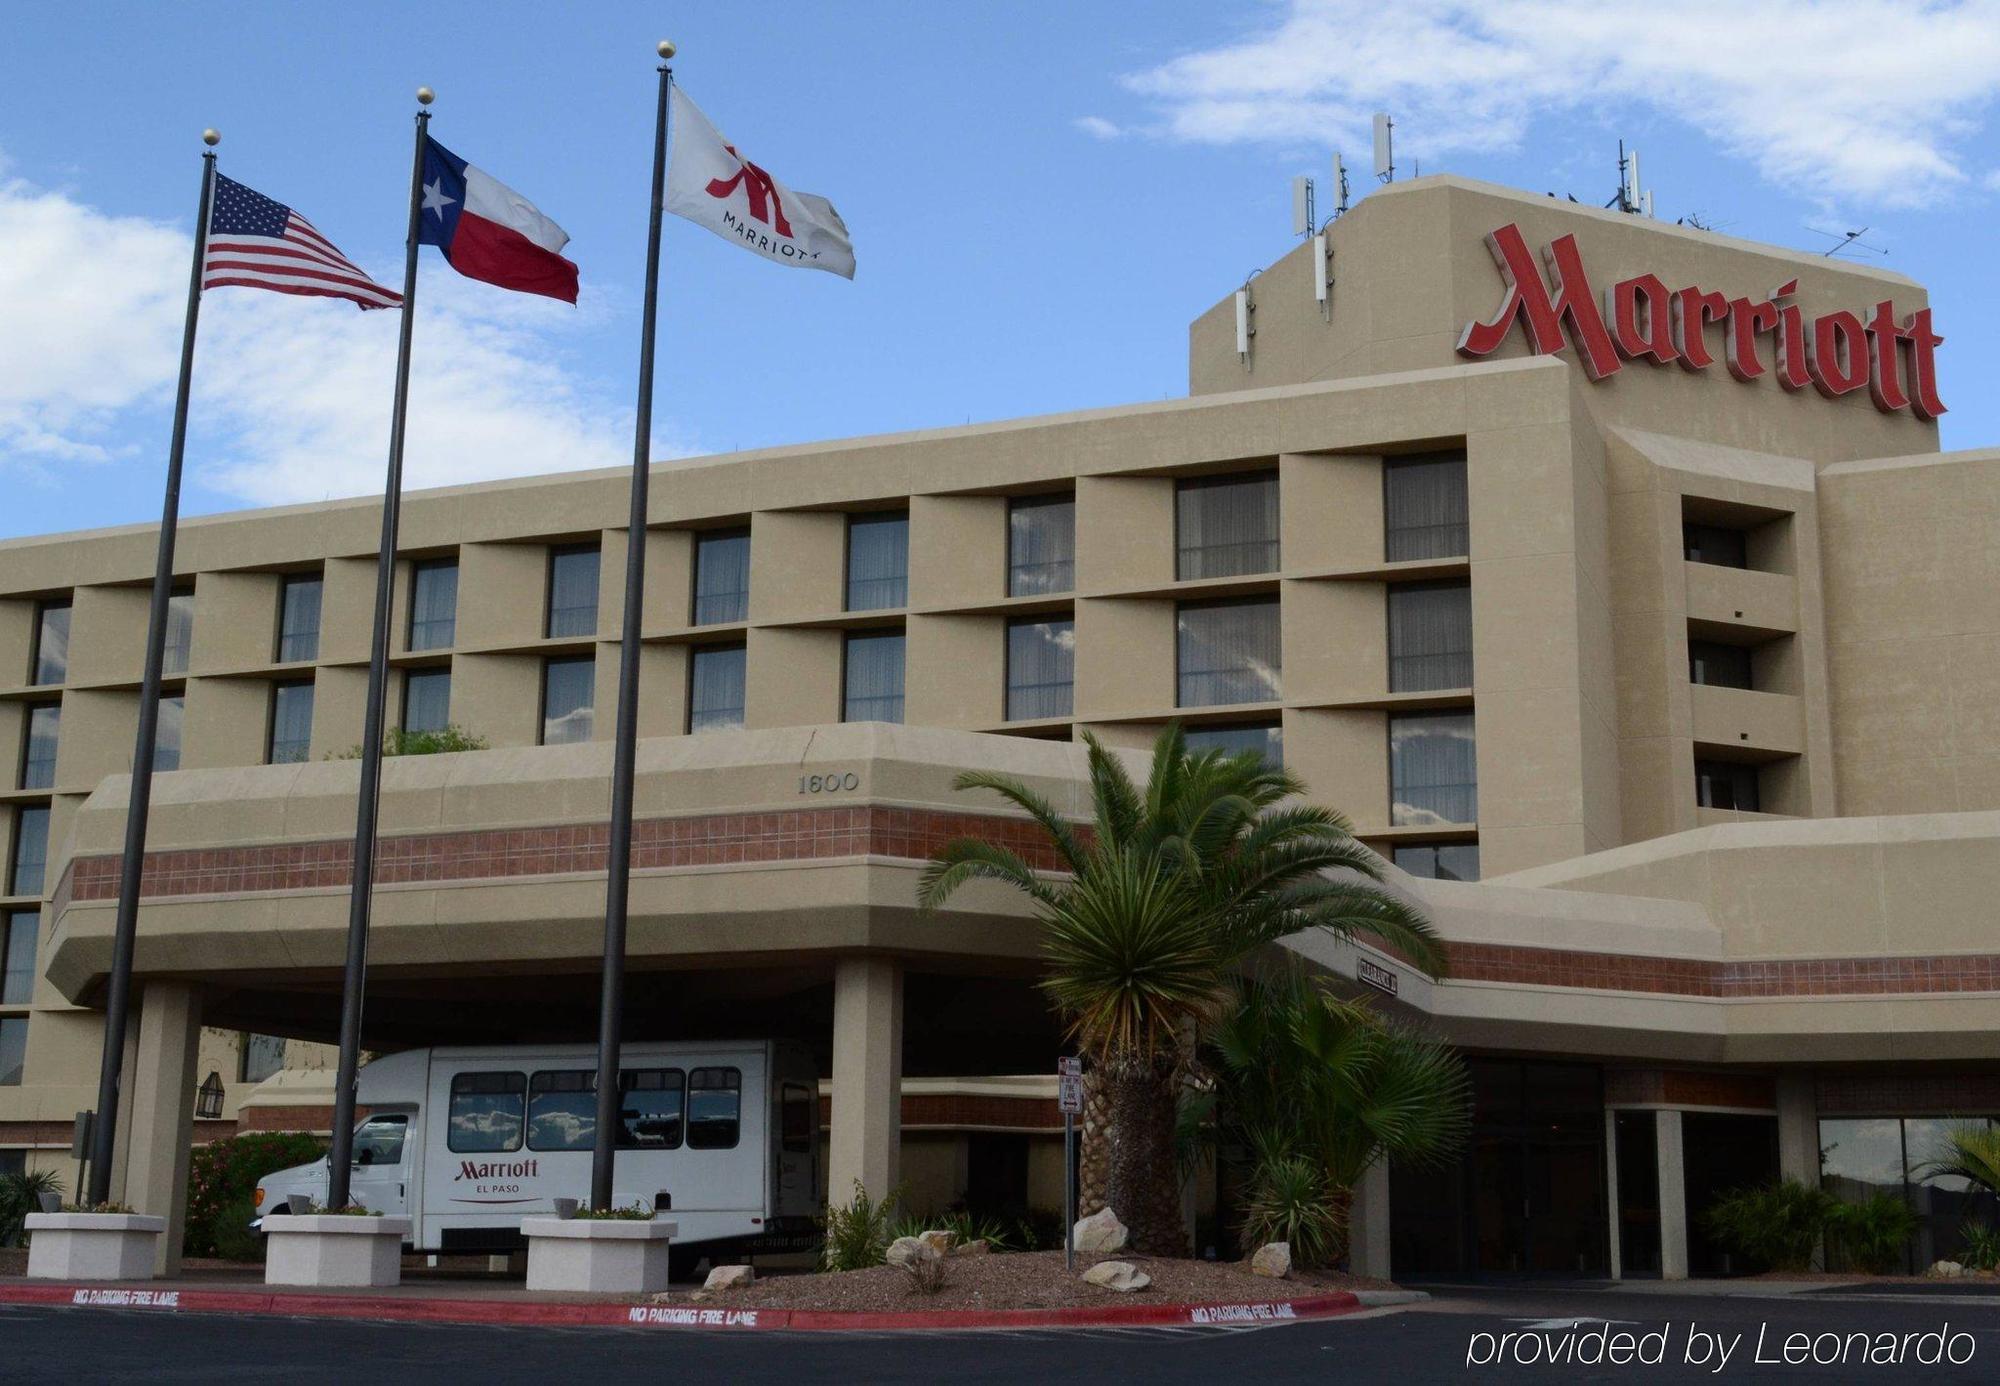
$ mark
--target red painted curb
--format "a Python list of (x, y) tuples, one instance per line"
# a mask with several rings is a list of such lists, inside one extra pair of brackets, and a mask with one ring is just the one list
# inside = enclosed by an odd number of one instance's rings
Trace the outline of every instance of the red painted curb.
[(1354, 1293), (1341, 1291), (1288, 1300), (1202, 1304), (1177, 1303), (996, 1311), (956, 1310), (867, 1313), (861, 1312), (726, 1307), (718, 1304), (515, 1301), (104, 1286), (55, 1283), (0, 1286), (0, 1303), (72, 1308), (126, 1308), (165, 1312), (249, 1314), (384, 1321), (545, 1326), (632, 1326), (746, 1330), (855, 1331), (1269, 1323), (1331, 1317), (1353, 1312), (1362, 1307)]

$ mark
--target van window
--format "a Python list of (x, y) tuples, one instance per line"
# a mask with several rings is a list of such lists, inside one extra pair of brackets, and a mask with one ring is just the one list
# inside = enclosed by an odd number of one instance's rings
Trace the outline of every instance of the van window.
[(397, 1114), (373, 1117), (362, 1124), (355, 1133), (353, 1145), (353, 1158), (356, 1164), (381, 1165), (396, 1165), (401, 1163), (407, 1128), (407, 1116)]
[(455, 1075), (451, 1086), (447, 1143), (450, 1151), (468, 1153), (506, 1152), (519, 1149), (522, 1145), (526, 1091), (526, 1077), (518, 1072), (474, 1072)]
[(586, 1070), (537, 1072), (532, 1075), (528, 1111), (527, 1148), (538, 1151), (576, 1151), (592, 1149), (595, 1141), (595, 1073)]
[(805, 1086), (786, 1084), (782, 1091), (781, 1120), (781, 1142), (784, 1153), (807, 1154), (811, 1153), (816, 1111), (812, 1093)]
[(621, 1108), (620, 1148), (678, 1149), (683, 1141), (683, 1072), (678, 1069), (650, 1069), (646, 1070), (620, 1070)]
[(741, 1082), (740, 1071), (735, 1066), (692, 1069), (688, 1082), (689, 1091), (687, 1144), (690, 1149), (727, 1149), (737, 1146), (740, 1128)]

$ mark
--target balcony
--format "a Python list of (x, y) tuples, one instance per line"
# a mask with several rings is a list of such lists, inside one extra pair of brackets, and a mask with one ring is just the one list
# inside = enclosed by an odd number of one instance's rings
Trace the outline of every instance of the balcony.
[(1797, 583), (1791, 575), (1693, 562), (1685, 563), (1687, 616), (1692, 634), (1738, 644), (1755, 642), (1797, 632)]
[(1793, 695), (1712, 685), (1691, 684), (1693, 738), (1698, 745), (1712, 746), (1732, 753), (1734, 758), (1745, 758), (1746, 751), (1769, 757), (1801, 754), (1804, 750), (1802, 701)]

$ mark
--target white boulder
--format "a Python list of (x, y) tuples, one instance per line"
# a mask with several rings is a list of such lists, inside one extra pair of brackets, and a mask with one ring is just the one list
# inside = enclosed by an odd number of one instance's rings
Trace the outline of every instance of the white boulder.
[(1146, 1288), (1151, 1282), (1150, 1276), (1137, 1270), (1131, 1263), (1120, 1261), (1104, 1261), (1091, 1266), (1081, 1277), (1088, 1283), (1117, 1292), (1134, 1292)]
[(1939, 1260), (1929, 1267), (1927, 1274), (1934, 1278), (1958, 1278), (1967, 1274), (1966, 1268), (1960, 1262), (1948, 1260)]
[(1108, 1253), (1123, 1249), (1128, 1244), (1129, 1230), (1120, 1222), (1112, 1209), (1106, 1208), (1076, 1222), (1073, 1231), (1075, 1250), (1086, 1253)]
[(1253, 1274), (1271, 1278), (1283, 1279), (1288, 1277), (1291, 1269), (1291, 1255), (1288, 1242), (1274, 1242), (1261, 1245), (1250, 1258), (1250, 1269)]
[(952, 1231), (941, 1229), (934, 1229), (919, 1233), (918, 1240), (931, 1247), (941, 1255), (949, 1254), (956, 1239)]
[(934, 1246), (920, 1237), (905, 1237), (896, 1238), (889, 1246), (885, 1255), (885, 1264), (907, 1268), (914, 1262), (941, 1259), (942, 1253)]
[(720, 1265), (712, 1268), (707, 1277), (703, 1289), (711, 1291), (737, 1288), (751, 1285), (755, 1279), (754, 1269), (747, 1265)]

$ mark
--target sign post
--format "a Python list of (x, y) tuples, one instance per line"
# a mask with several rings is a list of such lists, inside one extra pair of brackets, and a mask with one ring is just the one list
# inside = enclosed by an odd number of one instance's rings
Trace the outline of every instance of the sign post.
[(1062, 1057), (1058, 1059), (1059, 1104), (1064, 1120), (1065, 1178), (1065, 1270), (1073, 1273), (1075, 1225), (1078, 1217), (1077, 1200), (1075, 1119), (1083, 1105), (1082, 1063), (1078, 1057)]

